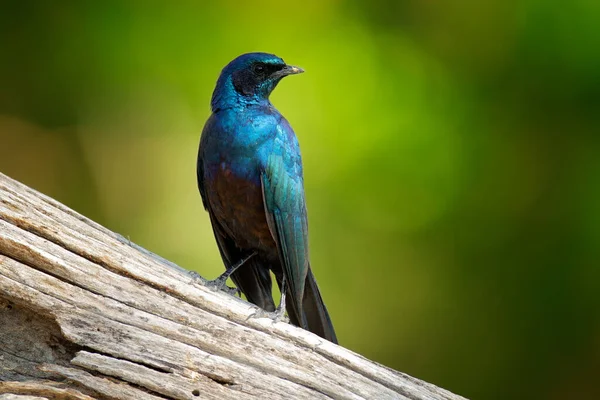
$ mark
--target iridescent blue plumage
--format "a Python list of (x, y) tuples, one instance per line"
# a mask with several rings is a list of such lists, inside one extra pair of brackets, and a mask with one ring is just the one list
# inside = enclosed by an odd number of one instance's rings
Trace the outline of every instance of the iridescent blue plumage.
[[(212, 113), (203, 130), (198, 159), (198, 182), (204, 205), (208, 212), (223, 260), (228, 270), (235, 270), (231, 276), (234, 282), (251, 302), (268, 311), (273, 311), (275, 307), (272, 297), (270, 270), (274, 273), (279, 287), (285, 286), (288, 298), (287, 309), (291, 322), (334, 342), (338, 341), (311, 270), (309, 261), (307, 219), (304, 195), (302, 163), (297, 139), (288, 122), (270, 103), (269, 95), (283, 77), (302, 72), (299, 68), (286, 65), (278, 56), (262, 53), (250, 53), (238, 57), (224, 68), (218, 80), (211, 102)], [(247, 258), (240, 268), (234, 267)]]

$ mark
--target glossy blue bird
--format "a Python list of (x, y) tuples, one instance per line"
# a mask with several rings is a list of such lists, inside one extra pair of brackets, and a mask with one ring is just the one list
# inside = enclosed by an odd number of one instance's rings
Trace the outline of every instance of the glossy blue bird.
[(249, 301), (269, 312), (276, 310), (272, 295), (271, 270), (282, 293), (282, 297), (278, 311), (282, 314), (284, 304), (291, 322), (337, 344), (335, 332), (309, 263), (307, 215), (304, 195), (302, 162), (297, 137), (288, 122), (269, 101), (269, 96), (283, 77), (304, 72), (300, 68), (288, 65), (279, 57), (264, 53), (249, 53), (237, 57), (222, 70), (212, 97), (211, 106), (212, 112), (202, 132), (197, 167), (198, 184), (204, 205), (209, 214), (215, 237), (227, 271), (215, 281), (218, 286), (224, 285), (228, 275)]

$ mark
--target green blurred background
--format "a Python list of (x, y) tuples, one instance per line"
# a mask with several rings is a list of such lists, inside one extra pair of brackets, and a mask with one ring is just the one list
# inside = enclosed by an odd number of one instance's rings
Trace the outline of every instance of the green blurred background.
[(0, 171), (51, 196), (147, 248), (206, 277), (215, 277), (224, 270), (196, 187), (195, 166), (200, 131), (209, 113), (209, 100), (220, 69), (235, 56), (248, 51), (273, 52), (308, 72), (282, 82), (271, 98), (297, 131), (303, 152), (311, 237), (312, 263), (342, 345), (382, 363), (474, 399), (600, 399), (600, 21), (599, 0), (549, 1), (324, 1), (207, 2), (193, 1), (2, 1), (0, 6)]

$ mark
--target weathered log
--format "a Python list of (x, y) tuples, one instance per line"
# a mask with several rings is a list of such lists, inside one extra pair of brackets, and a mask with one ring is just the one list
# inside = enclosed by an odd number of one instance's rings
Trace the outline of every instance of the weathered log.
[(179, 267), (145, 250), (50, 198), (0, 174), (0, 399), (329, 399), (463, 399), (443, 389), (390, 369), (287, 323), (251, 316), (258, 310), (253, 305), (223, 292), (214, 291)]

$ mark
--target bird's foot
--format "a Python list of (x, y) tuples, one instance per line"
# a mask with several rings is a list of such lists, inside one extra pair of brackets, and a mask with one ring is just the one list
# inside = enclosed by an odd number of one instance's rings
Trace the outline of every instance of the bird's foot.
[(285, 314), (286, 309), (285, 304), (285, 298), (286, 300), (285, 291), (285, 279), (283, 282), (281, 300), (279, 306), (273, 311), (267, 311), (263, 309), (258, 310), (247, 318), (247, 320), (253, 318), (268, 318), (276, 322), (280, 322), (280, 321), (288, 323), (290, 322), (289, 318)]
[(236, 287), (230, 287), (227, 285), (218, 286), (214, 285), (214, 286), (210, 283), (213, 281), (208, 281), (206, 285), (207, 286), (212, 289), (216, 291), (222, 291), (232, 296), (237, 296), (241, 297), (241, 291)]
[(243, 258), (235, 264), (227, 268), (226, 271), (217, 278), (213, 280), (207, 280), (203, 278), (196, 274), (196, 275), (202, 279), (204, 285), (215, 290), (222, 290), (234, 296), (237, 294), (241, 297), (241, 291), (237, 288), (232, 288), (227, 286), (226, 282), (230, 276), (246, 262), (258, 253), (254, 250), (252, 253)]
[(225, 292), (233, 296), (237, 295), (241, 296), (241, 292), (238, 288), (234, 287), (229, 287), (226, 282), (230, 274), (226, 272), (217, 278), (213, 280), (208, 280), (204, 278), (195, 271), (190, 271), (189, 274), (194, 281), (200, 281), (204, 285), (216, 291), (220, 290)]
[(289, 317), (285, 315), (285, 308), (276, 307), (278, 308), (274, 311), (267, 311), (263, 309), (259, 309), (253, 313), (249, 316), (248, 316), (246, 320), (257, 318), (267, 318), (272, 320), (275, 322), (282, 322), (289, 323)]
[(285, 314), (286, 312), (285, 305), (286, 304), (282, 303), (277, 308), (273, 314), (275, 314), (274, 321), (277, 322), (281, 321), (286, 323), (290, 323), (289, 317)]
[(227, 279), (230, 275), (223, 277), (224, 274), (219, 277), (213, 280), (205, 280), (204, 284), (213, 290), (217, 291), (221, 290), (233, 296), (240, 295), (241, 297), (241, 292), (238, 288), (234, 287), (229, 287), (226, 283)]

